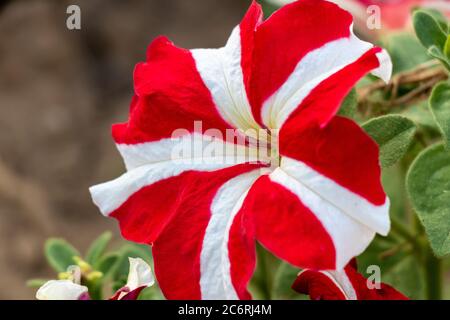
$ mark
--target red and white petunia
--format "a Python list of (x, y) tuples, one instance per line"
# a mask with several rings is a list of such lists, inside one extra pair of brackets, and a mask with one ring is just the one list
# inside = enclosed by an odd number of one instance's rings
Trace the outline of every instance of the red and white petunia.
[[(123, 287), (116, 291), (110, 300), (136, 300), (143, 289), (152, 286), (154, 283), (154, 278), (150, 266), (145, 261), (140, 258), (131, 258), (130, 256), (129, 261), (130, 267), (127, 282)], [(88, 289), (86, 286), (80, 284), (80, 276), (62, 280), (50, 280), (38, 289), (35, 297), (39, 300), (90, 300)]]
[(356, 266), (356, 262), (351, 262), (344, 270), (338, 271), (324, 271), (304, 270), (300, 272), (292, 287), (295, 290), (300, 293), (309, 295), (312, 300), (408, 300), (408, 298), (392, 287), (384, 283), (379, 283), (377, 287), (372, 284), (369, 286), (367, 279), (357, 272)]
[[(320, 0), (302, 0), (285, 6), (264, 22), (260, 5), (254, 2), (223, 48), (186, 50), (177, 47), (164, 37), (157, 38), (148, 48), (147, 61), (136, 66), (134, 74), (135, 91), (128, 123), (113, 125), (113, 136), (128, 171), (116, 180), (95, 186), (90, 189), (94, 201), (104, 215), (116, 218), (125, 239), (152, 245), (156, 277), (165, 296), (170, 299), (249, 299), (247, 285), (255, 269), (255, 240), (281, 259), (299, 267), (318, 269), (340, 269), (366, 248), (376, 233), (387, 235), (390, 225), (388, 213), (389, 203), (380, 182), (379, 149), (355, 122), (335, 115), (341, 102), (357, 81), (370, 72), (388, 82), (393, 65), (385, 51), (359, 39), (352, 33), (352, 16), (332, 3)], [(200, 160), (195, 156), (185, 159), (173, 150), (180, 148), (180, 140), (203, 152)], [(263, 144), (269, 137), (278, 136), (270, 145), (270, 158), (260, 155), (251, 141)], [(225, 139), (228, 129), (238, 129), (238, 140)], [(251, 134), (256, 130), (267, 130), (267, 136)]]

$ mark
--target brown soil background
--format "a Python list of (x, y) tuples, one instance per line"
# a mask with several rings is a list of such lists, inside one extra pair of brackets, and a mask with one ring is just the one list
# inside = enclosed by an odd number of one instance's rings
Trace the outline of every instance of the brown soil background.
[[(233, 28), (240, 20), (251, 0), (87, 0), (83, 1), (19, 0), (14, 1), (0, 1), (0, 289), (0, 299), (32, 299), (36, 290), (25, 287), (26, 279), (51, 277), (55, 276), (45, 262), (42, 250), (45, 239), (51, 236), (64, 237), (83, 252), (93, 239), (103, 231), (111, 230), (118, 235), (118, 229), (114, 221), (102, 217), (92, 203), (88, 191), (88, 186), (114, 178), (125, 170), (110, 136), (110, 127), (112, 123), (125, 121), (132, 92), (132, 72), (135, 64), (145, 59), (145, 48), (156, 35), (165, 34), (178, 45), (186, 48), (222, 46)], [(81, 31), (71, 31), (66, 28), (66, 9), (69, 4), (78, 4), (81, 9)]]

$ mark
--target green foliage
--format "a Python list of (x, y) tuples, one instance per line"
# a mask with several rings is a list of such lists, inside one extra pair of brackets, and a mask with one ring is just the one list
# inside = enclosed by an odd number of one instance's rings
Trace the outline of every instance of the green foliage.
[(450, 36), (447, 36), (447, 38), (444, 48), (444, 54), (447, 59), (450, 59)]
[(102, 272), (105, 277), (109, 276), (114, 271), (117, 266), (118, 262), (120, 258), (120, 255), (116, 253), (108, 253), (103, 256), (99, 259), (98, 260), (96, 264), (94, 264), (94, 268), (99, 271)]
[(439, 130), (432, 114), (430, 110), (428, 101), (420, 101), (422, 102), (415, 103), (409, 106), (401, 114), (401, 115), (410, 119), (419, 126), (428, 131), (434, 132)]
[(355, 115), (357, 111), (357, 107), (358, 103), (356, 90), (354, 89), (350, 91), (350, 92), (346, 97), (343, 102), (339, 110), (338, 115), (343, 116), (349, 118), (354, 118)]
[(387, 49), (391, 57), (393, 64), (393, 74), (403, 71), (412, 69), (421, 64), (431, 59), (427, 52), (417, 39), (412, 35), (408, 33), (397, 33), (390, 36), (387, 40)]
[(447, 21), (439, 12), (432, 10), (422, 10), (424, 9), (415, 11), (413, 18), (415, 31), (418, 38), (424, 47), (428, 50), (428, 54), (442, 62), (445, 67), (450, 70), (450, 60), (448, 54), (448, 34), (449, 30)]
[(74, 264), (74, 257), (80, 256), (79, 252), (71, 245), (63, 239), (50, 238), (46, 241), (44, 250), (48, 263), (53, 267), (55, 271), (60, 272), (66, 271), (69, 266)]
[(443, 144), (437, 144), (428, 148), (421, 153), (410, 167), (407, 178), (407, 189), (413, 205), (425, 229), (432, 248), (436, 255), (442, 257), (450, 252), (450, 153), (446, 151)]
[(432, 113), (441, 131), (446, 143), (448, 149), (450, 146), (450, 84), (447, 82), (440, 82), (434, 89), (431, 95), (429, 104)]
[(89, 248), (86, 255), (86, 261), (91, 264), (95, 264), (104, 252), (106, 249), (112, 237), (112, 233), (110, 232), (105, 232), (97, 238), (92, 244)]
[(413, 139), (416, 129), (415, 124), (410, 120), (399, 115), (388, 115), (373, 119), (362, 125), (363, 129), (376, 141), (380, 148), (380, 159), (382, 167), (388, 167), (394, 164), (404, 156), (408, 149)]
[(439, 49), (443, 49), (445, 45), (447, 38), (447, 30), (443, 30), (442, 26), (436, 18), (430, 12), (423, 10), (419, 10), (414, 13), (413, 18), (414, 27), (418, 38), (421, 42), (424, 47), (429, 48), (436, 45)]
[(274, 281), (275, 283), (273, 290), (273, 298), (279, 300), (296, 299), (306, 298), (295, 291), (291, 287), (300, 271), (299, 269), (294, 267), (287, 263), (281, 263), (276, 272)]
[[(81, 284), (85, 285), (89, 288), (89, 293), (92, 299), (97, 300), (112, 296), (113, 292), (124, 286), (127, 280), (129, 269), (129, 257), (138, 257), (151, 264), (152, 259), (150, 250), (148, 246), (126, 242), (119, 247), (108, 252), (108, 246), (112, 238), (111, 232), (106, 232), (101, 235), (89, 246), (85, 258), (81, 258), (79, 251), (66, 241), (62, 239), (51, 238), (46, 241), (45, 246), (45, 255), (49, 264), (58, 274), (64, 275), (70, 266), (78, 265), (82, 273), (81, 278)], [(158, 286), (155, 285), (142, 291), (139, 297), (140, 300), (151, 299), (164, 299), (164, 298)], [(32, 279), (27, 282), (27, 286), (34, 288), (38, 288), (49, 280), (40, 279)]]
[(424, 277), (420, 262), (417, 256), (412, 254), (415, 249), (408, 243), (395, 238), (392, 234), (387, 238), (377, 236), (369, 247), (358, 259), (358, 269), (363, 275), (367, 276), (367, 268), (372, 265), (380, 266), (382, 281), (391, 285), (412, 299), (424, 299)]

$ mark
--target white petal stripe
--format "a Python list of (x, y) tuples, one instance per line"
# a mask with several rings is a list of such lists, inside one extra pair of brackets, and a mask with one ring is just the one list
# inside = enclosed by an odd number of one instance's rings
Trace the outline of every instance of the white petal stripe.
[(216, 106), (219, 112), (226, 121), (235, 128), (244, 130), (251, 129), (258, 129), (259, 127), (252, 114), (243, 79), (243, 72), (241, 66), (241, 48), (240, 29), (238, 25), (233, 31), (225, 47), (218, 49), (199, 49), (191, 50), (193, 56), (198, 70), (201, 77), (211, 93)]
[(186, 171), (194, 170), (199, 171), (213, 171), (227, 168), (239, 163), (245, 163), (247, 159), (236, 159), (236, 164), (224, 164), (221, 160), (216, 163), (212, 161), (209, 163), (192, 163), (182, 164), (172, 161), (167, 161), (138, 167), (126, 173), (114, 180), (91, 187), (90, 191), (93, 201), (99, 208), (103, 215), (107, 216), (111, 213), (119, 208), (128, 198), (141, 189), (162, 180), (177, 176)]
[[(321, 47), (310, 52), (304, 57), (299, 62), (296, 67), (287, 80), (271, 97), (264, 102), (262, 109), (262, 117), (264, 124), (270, 128), (280, 129), (292, 112), (298, 108), (298, 107), (319, 84), (331, 76), (357, 60), (374, 46), (372, 44), (361, 40), (354, 35), (351, 27), (350, 38), (343, 38), (327, 43)], [(392, 71), (392, 63), (387, 53), (384, 51), (377, 56), (380, 61), (380, 67), (373, 71), (373, 74), (380, 77), (385, 81), (389, 81)]]
[(380, 234), (386, 236), (390, 229), (389, 208), (389, 200), (387, 197), (385, 204), (381, 206), (377, 206), (371, 203), (362, 197), (341, 186), (331, 179), (328, 178), (301, 162), (287, 157), (283, 157), (281, 163), (281, 168), (288, 174), (325, 200), (329, 202), (346, 214)]
[(200, 281), (202, 299), (211, 300), (221, 299), (234, 300), (239, 299), (232, 283), (230, 272), (230, 262), (228, 248), (229, 233), (236, 214), (238, 213), (251, 186), (260, 175), (260, 170), (255, 170), (232, 179), (227, 182), (220, 188), (215, 196), (211, 205), (211, 218), (208, 224), (204, 238), (201, 254), (200, 263), (201, 276)]
[[(263, 159), (259, 155), (257, 148), (252, 146), (248, 147), (224, 141), (227, 137), (219, 136), (207, 135), (195, 132), (178, 137), (162, 139), (158, 141), (135, 144), (117, 144), (116, 146), (124, 160), (127, 170), (131, 170), (141, 166), (167, 161), (172, 161), (180, 163), (199, 162), (205, 162), (212, 158), (215, 158), (214, 163), (221, 159), (228, 164), (233, 164), (237, 158), (248, 157), (249, 162)], [(265, 159), (266, 162), (271, 159)]]
[(375, 236), (375, 231), (351, 217), (348, 214), (317, 194), (293, 177), (289, 175), (280, 168), (277, 168), (269, 177), (274, 183), (278, 183), (298, 197), (302, 204), (306, 206), (316, 217), (320, 221), (332, 240), (335, 248), (336, 256), (336, 269), (341, 270), (353, 257), (357, 256), (363, 252)]

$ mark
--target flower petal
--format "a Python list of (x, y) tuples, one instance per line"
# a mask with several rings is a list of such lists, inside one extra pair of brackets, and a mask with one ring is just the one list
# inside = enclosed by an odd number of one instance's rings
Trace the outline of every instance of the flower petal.
[(38, 289), (35, 297), (39, 300), (84, 300), (88, 292), (88, 288), (84, 286), (75, 283), (69, 280), (50, 280)]
[(390, 60), (379, 60), (372, 44), (359, 40), (352, 32), (352, 19), (351, 15), (334, 4), (327, 1), (315, 0), (302, 0), (286, 5), (257, 27), (256, 31), (250, 83), (250, 100), (256, 120), (262, 125), (272, 128), (280, 128), (289, 116), (297, 109), (304, 109), (301, 105), (304, 100), (317, 99), (313, 97), (308, 99), (310, 94), (324, 89), (314, 89), (319, 86), (330, 88), (332, 84), (336, 84), (336, 78), (342, 78), (333, 75), (353, 64), (359, 65), (358, 61), (366, 54), (372, 57), (370, 64), (366, 62), (359, 68), (363, 71), (361, 75), (352, 76), (346, 73), (346, 83), (335, 90), (336, 102), (334, 97), (316, 120), (323, 126), (333, 116), (342, 100), (353, 85), (355, 81), (368, 72), (378, 68), (377, 74), (382, 75), (384, 79), (389, 78), (391, 66)]
[(253, 217), (256, 231), (256, 237), (266, 248), (277, 256), (300, 268), (322, 269), (342, 269), (349, 260), (363, 251), (374, 237), (375, 233), (372, 229), (356, 221), (342, 210), (279, 168), (269, 175), (260, 178), (251, 189), (244, 204), (247, 214)]
[[(202, 172), (206, 174), (227, 168), (244, 164), (250, 160), (247, 156), (232, 156), (229, 161), (220, 154), (207, 159), (202, 158), (199, 162), (194, 159), (177, 159), (144, 164), (152, 159), (146, 159), (146, 153), (150, 150), (149, 155), (162, 149), (167, 141), (163, 141), (121, 147), (122, 155), (131, 170), (115, 180), (91, 187), (90, 191), (94, 202), (105, 216), (111, 216), (119, 220), (123, 235), (130, 240), (142, 243), (152, 243), (175, 213), (180, 206), (178, 198), (186, 185), (190, 185), (192, 176)], [(194, 137), (194, 143), (200, 142), (200, 149), (202, 140)], [(220, 149), (227, 148), (219, 143)], [(255, 164), (255, 168), (260, 166)]]
[(167, 38), (159, 37), (152, 42), (147, 53), (147, 62), (141, 63), (136, 66), (134, 74), (135, 96), (131, 104), (129, 122), (113, 126), (113, 136), (117, 144), (132, 144), (155, 141), (166, 138), (170, 138), (173, 132), (178, 129), (184, 129), (190, 132), (194, 132), (194, 121), (201, 121), (204, 129), (214, 128), (225, 134), (225, 130), (231, 127), (221, 116), (212, 99), (211, 94), (201, 78), (196, 68), (194, 60), (190, 51), (175, 47)]
[[(241, 245), (240, 239), (234, 238), (236, 231), (234, 227), (237, 218), (247, 190), (260, 174), (259, 170), (248, 166), (227, 169), (211, 174), (197, 174), (191, 178), (190, 185), (184, 189), (182, 199), (179, 200), (182, 205), (155, 242), (153, 248), (156, 275), (165, 296), (170, 299), (234, 299), (247, 297), (245, 277), (233, 277), (234, 273), (229, 270), (233, 268), (254, 269), (254, 248)], [(240, 229), (236, 236), (241, 236), (244, 229)]]
[[(350, 40), (346, 39), (333, 43), (328, 44), (324, 49), (317, 53), (317, 55), (327, 57), (328, 64), (332, 64), (329, 57), (333, 57), (332, 61), (341, 64), (328, 66), (326, 62), (312, 54), (303, 60), (311, 59), (306, 62), (304, 67), (300, 66), (285, 84), (265, 105), (270, 106), (271, 111), (272, 127), (281, 128), (292, 126), (298, 128), (300, 124), (307, 125), (315, 124), (324, 127), (333, 117), (337, 112), (342, 101), (356, 83), (370, 71), (388, 81), (392, 70), (392, 64), (387, 53), (379, 48), (371, 48), (370, 44), (364, 42), (363, 49), (358, 53), (358, 45), (361, 41), (352, 35)], [(345, 55), (347, 49), (350, 57), (339, 59), (340, 55)], [(298, 79), (305, 79), (304, 84), (300, 84)], [(338, 52), (338, 58), (334, 59)], [(325, 50), (329, 50), (328, 54)]]
[(347, 300), (345, 293), (341, 287), (331, 275), (327, 272), (321, 272), (309, 270), (305, 270), (300, 272), (292, 287), (296, 291), (300, 293), (309, 295), (312, 300)]
[(314, 300), (318, 299), (323, 300), (409, 300), (406, 296), (387, 284), (381, 283), (379, 289), (375, 288), (369, 288), (367, 281), (361, 274), (359, 274), (354, 266), (348, 265), (344, 270), (331, 272), (325, 271), (304, 270), (299, 274), (292, 287), (300, 293), (307, 294)]
[[(326, 128), (312, 126), (304, 130), (294, 127), (280, 131), (280, 155), (303, 163), (322, 175), (332, 180), (342, 187), (363, 198), (375, 206), (382, 206), (386, 204), (386, 197), (381, 184), (381, 170), (379, 162), (379, 147), (354, 121), (341, 117), (334, 117)], [(390, 227), (386, 217), (386, 221), (377, 227), (377, 231), (385, 235)]]
[(235, 128), (244, 129), (257, 129), (260, 127), (253, 117), (244, 82), (244, 75), (248, 78), (249, 67), (248, 65), (252, 50), (253, 40), (253, 34), (256, 27), (262, 20), (262, 12), (260, 6), (254, 2), (244, 18), (241, 24), (234, 29), (225, 47), (218, 49), (196, 49), (191, 51), (196, 63), (197, 68), (202, 78), (212, 95), (214, 102), (223, 118)]
[(151, 287), (154, 283), (154, 279), (151, 268), (143, 259), (139, 258), (135, 258), (129, 257), (129, 262), (130, 266), (129, 270), (128, 279), (126, 285), (131, 291), (141, 287)]

